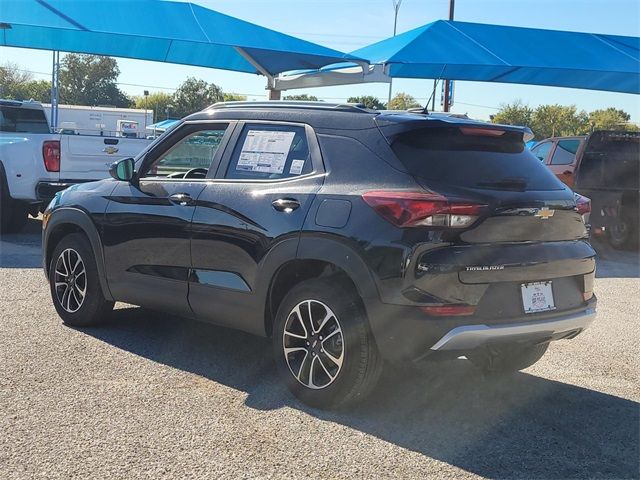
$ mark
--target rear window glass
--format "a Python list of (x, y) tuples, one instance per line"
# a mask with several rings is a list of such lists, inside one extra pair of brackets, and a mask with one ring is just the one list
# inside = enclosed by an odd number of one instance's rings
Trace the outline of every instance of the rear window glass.
[(30, 133), (50, 133), (50, 129), (44, 111), (38, 109), (24, 108), (8, 106), (0, 106), (0, 131), (5, 132)]
[(578, 183), (580, 187), (614, 188), (639, 189), (640, 167), (640, 137), (633, 134), (612, 134), (596, 133), (589, 141), (578, 172)]
[(507, 190), (559, 190), (564, 188), (551, 172), (525, 146), (521, 133), (506, 131), (501, 136), (474, 135), (471, 128), (465, 128), (465, 133), (457, 127), (436, 128), (432, 127), (412, 130), (398, 135), (392, 143), (392, 149), (410, 173), (428, 180), (466, 187)]

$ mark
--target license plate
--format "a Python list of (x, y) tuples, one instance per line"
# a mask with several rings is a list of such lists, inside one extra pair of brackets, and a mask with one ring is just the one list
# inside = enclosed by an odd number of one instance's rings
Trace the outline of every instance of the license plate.
[(555, 309), (552, 287), (552, 282), (545, 282), (527, 283), (521, 285), (521, 289), (524, 311), (526, 313), (534, 313), (552, 310)]

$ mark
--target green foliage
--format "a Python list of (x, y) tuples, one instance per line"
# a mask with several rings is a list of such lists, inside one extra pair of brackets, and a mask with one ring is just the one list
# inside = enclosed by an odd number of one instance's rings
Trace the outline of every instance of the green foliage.
[(50, 91), (51, 87), (50, 82), (43, 80), (34, 80), (32, 76), (29, 72), (22, 71), (16, 64), (8, 63), (0, 67), (0, 98), (23, 100), (33, 100), (45, 103), (50, 102)]
[(412, 108), (418, 108), (422, 107), (413, 96), (402, 92), (399, 92), (394, 96), (388, 104), (387, 107), (390, 110), (406, 110)]
[(552, 105), (541, 105), (533, 112), (531, 127), (537, 138), (541, 139), (556, 136), (567, 136), (588, 133), (589, 129), (588, 122), (588, 114), (584, 111), (578, 111), (575, 105), (564, 106), (556, 104)]
[(495, 123), (501, 124), (523, 126), (530, 126), (532, 123), (532, 119), (534, 111), (528, 105), (524, 105), (521, 100), (517, 100), (510, 104), (502, 104), (499, 112), (492, 117), (492, 121)]
[(357, 96), (348, 98), (347, 103), (356, 103), (365, 105), (367, 108), (379, 110), (383, 110), (386, 108), (386, 104), (382, 102), (376, 97), (368, 95), (363, 96)]
[(283, 100), (305, 101), (318, 101), (318, 98), (312, 95), (304, 94), (298, 94), (296, 95), (292, 95), (284, 96)]
[(595, 130), (607, 130), (630, 129), (635, 129), (633, 125), (629, 125), (630, 115), (625, 111), (611, 107), (608, 108), (596, 110), (589, 113), (589, 123), (591, 128)]
[(224, 93), (223, 96), (223, 101), (227, 102), (228, 101), (246, 101), (247, 97), (244, 95), (242, 95), (234, 93)]
[(118, 107), (130, 107), (132, 103), (131, 99), (118, 88), (116, 81), (120, 72), (115, 58), (95, 55), (66, 54), (61, 63), (60, 78), (60, 104), (89, 105), (106, 105)]
[(134, 108), (146, 110), (153, 110), (153, 119), (154, 123), (165, 119), (166, 117), (167, 108), (173, 103), (173, 96), (163, 92), (152, 92), (147, 96), (138, 96), (134, 98)]
[(173, 99), (173, 106), (171, 116), (178, 118), (184, 117), (198, 111), (202, 110), (215, 103), (223, 101), (224, 96), (221, 88), (213, 83), (208, 83), (203, 80), (190, 77), (178, 87), (174, 94)]

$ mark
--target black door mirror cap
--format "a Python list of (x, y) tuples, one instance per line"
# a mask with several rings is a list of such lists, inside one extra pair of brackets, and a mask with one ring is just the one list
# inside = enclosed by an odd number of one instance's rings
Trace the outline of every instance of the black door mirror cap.
[(110, 175), (115, 179), (121, 181), (130, 182), (134, 179), (135, 171), (135, 162), (133, 158), (125, 158), (115, 162), (111, 164), (109, 171)]

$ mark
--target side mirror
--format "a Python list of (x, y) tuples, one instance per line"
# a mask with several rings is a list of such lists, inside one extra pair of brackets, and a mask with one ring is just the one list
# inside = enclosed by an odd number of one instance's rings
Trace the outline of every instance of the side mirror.
[(113, 163), (110, 167), (109, 172), (112, 177), (117, 180), (129, 182), (133, 179), (134, 175), (135, 163), (133, 158), (126, 158), (117, 161)]

